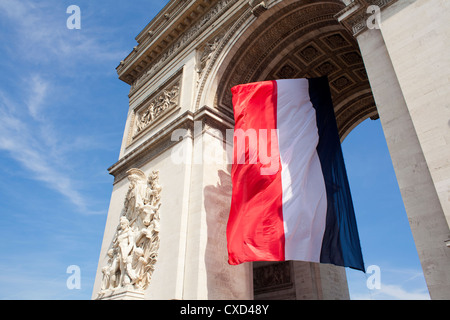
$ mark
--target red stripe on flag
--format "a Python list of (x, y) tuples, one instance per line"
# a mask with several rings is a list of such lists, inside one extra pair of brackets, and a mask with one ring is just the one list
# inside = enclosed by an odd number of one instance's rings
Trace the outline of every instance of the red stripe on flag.
[[(233, 186), (231, 206), (227, 229), (227, 242), (229, 257), (229, 264), (234, 265), (250, 261), (285, 261), (285, 243), (283, 223), (281, 166), (277, 135), (271, 135), (272, 130), (277, 130), (277, 81), (265, 81), (241, 85), (232, 88), (235, 123), (234, 149), (232, 171), (231, 175)], [(278, 161), (274, 174), (260, 174), (274, 165), (273, 160)], [(245, 148), (239, 147), (239, 142), (246, 141)], [(270, 155), (271, 163), (267, 162), (266, 155)], [(251, 139), (256, 135), (258, 141), (256, 142)], [(260, 150), (267, 146), (267, 150)]]

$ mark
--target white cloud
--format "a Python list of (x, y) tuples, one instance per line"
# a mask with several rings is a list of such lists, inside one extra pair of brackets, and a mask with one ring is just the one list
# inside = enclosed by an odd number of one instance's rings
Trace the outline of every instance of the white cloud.
[(425, 291), (420, 289), (416, 290), (406, 290), (399, 285), (382, 284), (381, 289), (375, 291), (374, 296), (376, 298), (386, 299), (403, 300), (429, 300), (430, 298), (428, 292), (423, 292)]
[(354, 300), (429, 300), (430, 298), (429, 293), (425, 290), (421, 289), (413, 290), (408, 290), (404, 289), (401, 285), (391, 285), (383, 284), (380, 289), (370, 290), (372, 292), (359, 292), (352, 294), (351, 298)]
[(351, 299), (356, 300), (429, 300), (430, 298), (426, 285), (422, 271), (414, 268), (387, 267), (381, 266), (381, 285), (379, 289), (369, 289), (366, 284), (370, 279), (371, 274), (367, 274), (352, 272), (347, 272), (347, 278), (349, 281), (349, 286), (351, 293)]
[(114, 32), (103, 27), (92, 26), (78, 30), (69, 30), (66, 26), (66, 19), (70, 16), (66, 13), (66, 9), (61, 2), (56, 1), (52, 4), (45, 4), (28, 0), (1, 0), (0, 5), (0, 16), (9, 20), (10, 32), (16, 31), (14, 50), (20, 51), (21, 57), (33, 62), (58, 63), (60, 68), (75, 67), (78, 62), (94, 61), (103, 62), (107, 61), (116, 62), (126, 56), (127, 52), (116, 47), (116, 43), (103, 41), (98, 35), (102, 32)]
[(48, 83), (43, 80), (39, 75), (35, 75), (30, 78), (29, 85), (31, 91), (29, 95), (27, 106), (30, 114), (35, 120), (41, 119), (39, 115), (45, 99), (47, 92), (48, 87)]
[[(75, 186), (73, 180), (60, 164), (62, 162), (58, 157), (58, 153), (51, 150), (58, 150), (58, 139), (50, 136), (49, 131), (53, 131), (53, 124), (47, 120), (43, 111), (46, 98), (50, 84), (37, 74), (31, 76), (31, 85), (23, 88), (23, 92), (26, 108), (18, 108), (22, 101), (14, 101), (4, 92), (0, 92), (0, 117), (1, 121), (0, 132), (0, 149), (7, 151), (12, 158), (31, 174), (31, 178), (43, 182), (48, 187), (56, 191), (65, 197), (82, 212), (88, 213), (88, 202)], [(58, 134), (54, 131), (53, 135)]]
[[(82, 191), (87, 184), (77, 180), (80, 176), (73, 174), (78, 168), (87, 166), (82, 162), (86, 150), (105, 149), (107, 144), (99, 141), (100, 137), (92, 138), (88, 133), (69, 131), (77, 123), (82, 123), (83, 118), (70, 118), (64, 114), (64, 110), (74, 113), (74, 106), (68, 105), (69, 97), (80, 96), (79, 87), (71, 87), (68, 83), (79, 83), (79, 77), (89, 77), (94, 67), (118, 61), (126, 54), (114, 48), (120, 46), (116, 43), (102, 39), (110, 39), (113, 31), (101, 26), (95, 26), (95, 21), (91, 21), (90, 27), (79, 30), (67, 30), (66, 25), (67, 14), (65, 5), (59, 1), (39, 2), (28, 0), (1, 0), (0, 5), (0, 18), (7, 27), (3, 31), (8, 44), (5, 59), (11, 67), (15, 63), (14, 71), (7, 76), (12, 91), (3, 87), (0, 91), (0, 150), (6, 151), (10, 158), (18, 163), (32, 179), (39, 181), (68, 199), (79, 211), (92, 214), (104, 213), (104, 210), (98, 211), (92, 210), (92, 201)], [(83, 18), (88, 18), (90, 14), (87, 5), (81, 7)], [(89, 65), (88, 72), (79, 70), (87, 70), (78, 67), (83, 63)], [(63, 82), (67, 77), (77, 79), (73, 82)], [(87, 110), (88, 106), (76, 106), (83, 110)], [(110, 32), (107, 37), (101, 31)], [(115, 71), (109, 65), (106, 70)]]

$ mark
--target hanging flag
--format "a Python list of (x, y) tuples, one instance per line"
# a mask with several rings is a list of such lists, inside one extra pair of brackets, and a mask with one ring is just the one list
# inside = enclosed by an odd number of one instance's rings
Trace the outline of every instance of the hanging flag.
[(364, 271), (364, 266), (353, 206), (345, 167), (327, 77), (322, 78), (267, 81), (239, 85), (232, 88), (235, 121), (232, 171), (231, 176), (233, 185), (231, 207), (227, 228), (227, 241), (229, 264), (234, 265), (251, 261), (273, 261), (296, 260), (334, 264)]

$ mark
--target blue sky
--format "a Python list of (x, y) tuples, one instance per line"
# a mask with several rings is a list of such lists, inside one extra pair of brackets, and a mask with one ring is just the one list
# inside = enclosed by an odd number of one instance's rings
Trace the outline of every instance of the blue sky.
[[(134, 38), (165, 5), (166, 1), (136, 0), (132, 1), (80, 0), (62, 1), (0, 0), (0, 254), (0, 299), (90, 299), (108, 210), (113, 178), (107, 173), (107, 168), (117, 161), (127, 113), (129, 86), (117, 79), (115, 68), (136, 44)], [(381, 289), (369, 290), (366, 285), (368, 275), (352, 270), (347, 270), (351, 299), (429, 299), (428, 293), (379, 121), (367, 120), (353, 131), (342, 144), (355, 205), (365, 264), (380, 266)], [(74, 4), (81, 8), (81, 30), (70, 30), (66, 28), (67, 7)], [(79, 266), (81, 273), (81, 288), (70, 290), (66, 284), (69, 275), (66, 271), (70, 265)]]
[(356, 214), (362, 250), (366, 268), (372, 265), (380, 267), (381, 289), (368, 290), (366, 283), (373, 273), (365, 274), (348, 268), (347, 273), (351, 299), (429, 299), (428, 292), (407, 217), (382, 129), (380, 120), (375, 121), (368, 119), (355, 128), (347, 137), (342, 144), (345, 161)]

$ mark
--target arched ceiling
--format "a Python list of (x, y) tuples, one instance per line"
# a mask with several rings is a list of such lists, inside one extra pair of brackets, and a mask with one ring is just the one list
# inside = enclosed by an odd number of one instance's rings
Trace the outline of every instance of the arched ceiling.
[(332, 96), (339, 130), (342, 139), (358, 124), (369, 117), (376, 118), (377, 112), (363, 63), (356, 40), (339, 24), (334, 16), (344, 7), (340, 1), (328, 1), (294, 1), (287, 5), (280, 4), (266, 11), (257, 21), (257, 25), (242, 35), (243, 39), (236, 43), (237, 47), (221, 75), (217, 96), (217, 107), (229, 113), (232, 109), (230, 88), (238, 84), (266, 80), (308, 77), (328, 76)]

